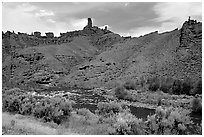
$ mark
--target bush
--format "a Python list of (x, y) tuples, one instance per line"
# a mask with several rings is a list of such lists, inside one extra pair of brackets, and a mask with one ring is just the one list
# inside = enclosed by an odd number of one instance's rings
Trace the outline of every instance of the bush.
[(165, 93), (172, 93), (172, 88), (171, 90), (173, 82), (174, 81), (173, 78), (168, 78), (170, 77), (164, 78), (166, 77), (161, 77), (160, 82), (160, 90), (164, 92)]
[(35, 107), (34, 108), (34, 113), (33, 111), (34, 116), (38, 117), (39, 118), (43, 118), (44, 121), (45, 119), (45, 122), (53, 121), (58, 124), (59, 124), (64, 120), (68, 118), (71, 114), (72, 109), (71, 102), (65, 100), (64, 98), (57, 97), (55, 98), (46, 98), (41, 101), (42, 102), (37, 103)]
[(186, 128), (192, 124), (192, 122), (189, 115), (189, 111), (180, 109), (178, 108), (173, 108), (163, 109), (160, 107), (158, 107), (155, 114), (151, 116), (148, 116), (148, 121), (147, 119), (146, 126), (147, 126), (146, 130), (148, 134), (164, 135), (179, 134), (177, 135), (184, 134), (188, 134), (188, 129)]
[(123, 86), (120, 86), (116, 88), (115, 91), (115, 96), (119, 99), (125, 99), (125, 97), (126, 97), (128, 93), (127, 92)]
[(144, 122), (142, 120), (137, 118), (129, 112), (127, 111), (123, 111), (125, 112), (122, 112), (116, 115), (116, 121), (113, 125), (113, 129), (115, 129), (109, 134), (120, 135), (144, 135), (145, 133)]
[(148, 79), (149, 88), (148, 86), (149, 90), (153, 91), (157, 91), (158, 90), (160, 86), (159, 82), (159, 78), (156, 77), (152, 78)]
[(144, 87), (146, 83), (146, 80), (144, 76), (142, 76), (139, 78), (139, 82), (142, 88), (143, 87)]
[(202, 94), (202, 79), (201, 79), (197, 81), (194, 87), (193, 91), (193, 95), (198, 94)]
[(95, 116), (94, 115), (89, 109), (84, 108), (76, 110), (77, 114), (80, 115), (84, 116), (86, 120), (91, 119)]
[[(136, 117), (127, 111), (122, 111), (113, 115), (114, 119), (112, 122), (112, 126), (111, 124), (112, 130), (109, 134), (120, 135), (156, 135), (172, 135), (191, 134), (191, 131), (189, 131), (189, 127), (192, 127), (192, 122), (189, 115), (190, 111), (179, 108), (171, 108), (163, 109), (162, 107), (158, 107), (154, 115), (148, 116), (147, 121), (144, 121), (141, 119), (136, 118)], [(200, 132), (201, 130), (197, 127)]]
[(183, 92), (183, 83), (179, 80), (174, 80), (172, 87), (172, 93), (178, 95), (182, 94)]
[(104, 117), (110, 117), (110, 116), (118, 113), (123, 111), (123, 109), (121, 105), (121, 104), (118, 103), (113, 101), (114, 102), (105, 103), (107, 102), (99, 102), (97, 106), (98, 107), (97, 111), (96, 111), (98, 115), (100, 115)]
[(194, 98), (191, 103), (192, 111), (192, 112), (200, 114), (202, 114), (202, 101), (197, 98)]
[(137, 83), (132, 81), (129, 81), (125, 82), (123, 86), (124, 86), (125, 89), (130, 90), (136, 90), (137, 88)]
[(158, 103), (156, 104), (159, 106), (163, 105), (162, 104), (162, 100), (160, 96), (157, 100)]
[(193, 84), (190, 78), (188, 77), (183, 80), (175, 79), (168, 77), (167, 78), (163, 77), (152, 77), (154, 78), (149, 78), (147, 83), (149, 84), (149, 90), (154, 91), (158, 90), (159, 89), (164, 92), (167, 93), (179, 95), (182, 94), (190, 95), (191, 94), (196, 94), (198, 92), (199, 95), (202, 91), (202, 81), (198, 81), (194, 87), (194, 89), (192, 92), (193, 86)]
[(187, 77), (187, 79), (186, 77), (183, 81), (182, 87), (182, 91), (181, 94), (185, 94), (190, 95), (191, 90), (193, 87), (193, 85), (191, 79)]
[(68, 118), (71, 114), (72, 108), (71, 103), (70, 101), (66, 101), (65, 99), (60, 97), (50, 98), (46, 97), (48, 98), (37, 99), (31, 95), (29, 95), (25, 93), (14, 92), (13, 90), (9, 90), (9, 91), (3, 93), (2, 105), (3, 111), (7, 111), (9, 112), (16, 113), (24, 115), (32, 115), (38, 118), (42, 118), (45, 122), (52, 121), (53, 121), (58, 124), (60, 124), (64, 119)]
[(27, 98), (26, 98), (22, 100), (22, 103), (20, 108), (19, 109), (19, 113), (23, 115), (31, 115), (33, 110), (33, 105), (34, 107), (33, 102), (30, 102), (32, 101)]

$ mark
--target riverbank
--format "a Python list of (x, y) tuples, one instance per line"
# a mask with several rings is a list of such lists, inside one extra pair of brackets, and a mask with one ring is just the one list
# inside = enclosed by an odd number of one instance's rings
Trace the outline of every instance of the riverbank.
[[(192, 100), (196, 97), (189, 95), (177, 95), (161, 92), (163, 91), (158, 91), (154, 92), (147, 90), (127, 90), (128, 95), (127, 95), (126, 99), (122, 100), (119, 101), (121, 101), (127, 104), (137, 107), (141, 107), (151, 109), (155, 109), (159, 106), (157, 105), (164, 107), (162, 108), (175, 107), (180, 107), (186, 109), (191, 109), (191, 104)], [(100, 95), (110, 100), (118, 100), (115, 96), (114, 91), (114, 89), (99, 88), (91, 90), (95, 94), (96, 94)], [(197, 97), (201, 100), (202, 100), (202, 95), (198, 95)]]
[[(11, 115), (14, 119), (10, 119), (10, 115), (4, 118), (3, 134), (30, 134), (34, 135), (39, 134), (52, 134), (56, 135), (73, 134), (100, 134), (98, 135), (106, 134), (117, 134), (118, 123), (120, 126), (120, 118), (124, 116), (124, 120), (127, 120), (126, 124), (131, 121), (137, 123), (138, 120), (144, 124), (151, 120), (148, 115), (153, 118), (156, 115), (166, 118), (163, 114), (167, 115), (167, 113), (170, 113), (172, 118), (178, 118), (185, 126), (194, 125), (194, 118), (190, 114), (190, 103), (193, 96), (179, 95), (172, 95), (160, 92), (161, 91), (154, 92), (135, 90), (128, 90), (128, 98), (122, 99), (118, 99), (115, 95), (114, 90), (95, 89), (95, 91), (89, 90), (76, 90), (66, 91), (68, 90), (46, 92), (41, 94), (20, 92), (22, 91), (14, 89), (3, 92), (3, 107), (5, 111), (17, 113), (23, 115)], [(165, 101), (174, 102), (170, 109)], [(191, 119), (193, 123), (186, 123), (184, 117), (188, 117), (189, 122)], [(199, 117), (196, 123), (201, 124), (202, 117)], [(142, 131), (151, 129), (141, 126)], [(48, 133), (41, 131), (44, 128), (48, 128)], [(185, 102), (189, 101), (188, 105), (180, 105)], [(145, 131), (143, 134), (153, 134), (153, 133)], [(181, 134), (192, 134), (190, 133), (182, 132)], [(176, 134), (178, 133), (171, 132), (170, 134)], [(178, 104), (178, 99), (182, 103)], [(45, 106), (42, 104), (50, 104)], [(15, 107), (19, 105), (19, 109)], [(110, 131), (114, 129), (114, 133)], [(42, 105), (39, 105), (40, 101)], [(66, 106), (70, 106), (70, 109)], [(127, 118), (126, 115), (130, 115)]]

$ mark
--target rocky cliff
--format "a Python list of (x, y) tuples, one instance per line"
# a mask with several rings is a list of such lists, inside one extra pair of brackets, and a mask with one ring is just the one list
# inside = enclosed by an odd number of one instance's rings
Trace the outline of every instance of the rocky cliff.
[[(63, 33), (58, 37), (51, 37), (54, 36), (50, 33), (45, 36), (41, 36), (40, 34), (30, 35), (23, 33), (16, 33), (8, 31), (5, 33), (2, 32), (2, 53), (3, 60), (2, 64), (3, 76), (2, 74), (4, 86), (37, 87), (44, 87), (55, 86), (58, 79), (69, 74), (72, 69), (76, 66), (84, 62), (88, 62), (103, 51), (101, 50), (111, 45), (110, 44), (118, 41), (112, 38), (118, 37), (118, 40), (123, 40), (123, 38), (118, 35), (113, 33), (109, 30), (101, 29), (95, 26), (92, 26), (82, 30)], [(103, 42), (103, 46), (99, 47), (100, 46)], [(105, 37), (103, 36), (108, 35)]]
[(186, 77), (190, 77), (195, 80), (201, 78), (202, 64), (202, 23), (190, 19), (184, 23), (181, 29), (176, 29), (172, 31), (159, 34), (157, 31), (137, 38), (123, 37), (106, 29), (101, 29), (96, 26), (93, 26), (91, 19), (88, 19), (88, 25), (82, 30), (64, 33), (61, 33), (59, 37), (50, 37), (30, 35), (22, 33), (15, 34), (14, 32), (10, 32), (2, 33), (2, 48), (3, 64), (2, 68), (3, 72), (3, 86), (15, 86), (39, 88), (40, 87), (44, 88), (53, 86), (64, 85), (74, 87), (92, 88), (106, 85), (110, 85), (116, 82), (123, 82), (132, 79), (136, 79), (142, 77), (163, 76), (175, 77), (181, 79)]

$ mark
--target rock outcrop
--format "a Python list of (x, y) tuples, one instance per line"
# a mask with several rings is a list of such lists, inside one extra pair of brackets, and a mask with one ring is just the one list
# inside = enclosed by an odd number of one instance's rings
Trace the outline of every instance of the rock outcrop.
[(88, 23), (87, 27), (91, 28), (92, 26), (92, 19), (90, 18), (88, 18)]
[(45, 33), (47, 38), (54, 38), (54, 33), (52, 32), (49, 32)]
[(194, 42), (201, 42), (202, 38), (202, 23), (200, 22), (195, 21), (197, 20), (191, 20), (189, 16), (189, 18), (187, 22), (186, 20), (181, 29), (181, 33), (180, 42), (181, 47), (185, 47), (189, 45), (189, 43)]
[(88, 29), (92, 28), (92, 19), (90, 18), (88, 18), (88, 23), (84, 28), (84, 29)]
[(182, 79), (186, 77), (189, 77), (195, 80), (201, 78), (202, 64), (202, 23), (190, 19), (184, 23), (181, 29), (176, 29), (172, 31), (159, 34), (157, 31), (137, 38), (127, 37), (123, 37), (110, 31), (107, 28), (101, 29), (93, 25), (90, 18), (87, 23), (83, 30), (61, 33), (59, 37), (49, 36), (42, 36), (30, 35), (23, 33), (16, 34), (10, 31), (2, 32), (2, 47), (3, 61), (2, 66), (3, 76), (3, 84), (22, 86), (25, 87), (29, 85), (35, 87), (48, 86), (66, 85), (66, 86), (86, 88), (98, 87), (112, 84), (116, 82), (123, 82), (132, 79), (136, 79), (140, 77), (165, 76)]
[[(40, 38), (41, 36), (41, 32), (36, 31), (35, 33), (34, 31), (34, 36)], [(19, 33), (18, 32), (18, 34), (19, 34)]]

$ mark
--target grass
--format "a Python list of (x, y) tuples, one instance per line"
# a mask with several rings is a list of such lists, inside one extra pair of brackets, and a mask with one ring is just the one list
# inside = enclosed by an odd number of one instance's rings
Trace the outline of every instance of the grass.
[(68, 127), (70, 129), (74, 132), (75, 132), (81, 135), (104, 135), (108, 134), (108, 129), (109, 131), (108, 124), (98, 123), (98, 117), (93, 118), (91, 119), (87, 119), (82, 116), (77, 115), (73, 115), (75, 116), (72, 116), (68, 124), (69, 124)]
[(4, 129), (4, 133), (7, 134), (14, 134), (12, 135), (19, 134), (24, 134), (41, 135), (48, 135), (56, 134), (56, 129), (52, 128), (48, 126), (42, 125), (42, 123), (40, 121), (36, 120), (35, 119), (31, 117), (27, 117), (20, 115), (12, 115), (8, 113), (3, 113), (2, 116), (2, 128)]
[(2, 134), (11, 135), (48, 135), (65, 134), (77, 134), (75, 133), (74, 133), (68, 129), (66, 129), (66, 132), (62, 132), (63, 128), (60, 126), (59, 126), (52, 122), (46, 123), (41, 122), (39, 119), (35, 119), (34, 117), (30, 116), (24, 116), (16, 114), (16, 115), (11, 114), (4, 112), (2, 114)]

